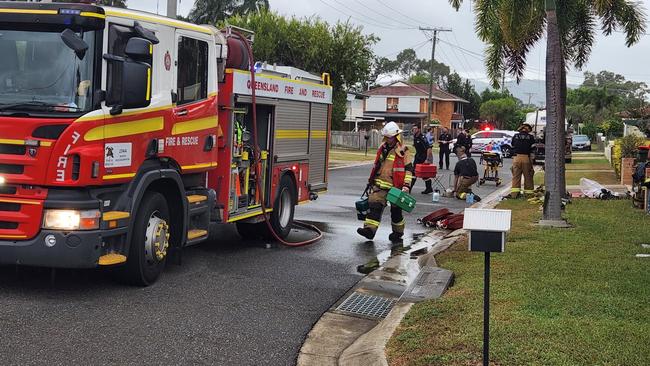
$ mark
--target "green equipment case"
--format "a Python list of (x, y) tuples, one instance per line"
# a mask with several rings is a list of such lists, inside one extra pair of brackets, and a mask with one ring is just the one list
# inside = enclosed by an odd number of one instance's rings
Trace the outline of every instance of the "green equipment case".
[(393, 187), (389, 190), (388, 194), (387, 199), (391, 204), (399, 207), (403, 210), (409, 212), (413, 211), (415, 207), (416, 203), (416, 199), (407, 193), (399, 189)]

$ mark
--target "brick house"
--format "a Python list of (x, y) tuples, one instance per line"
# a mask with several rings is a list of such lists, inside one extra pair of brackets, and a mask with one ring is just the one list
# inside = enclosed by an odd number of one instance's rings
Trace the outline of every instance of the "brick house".
[(431, 121), (438, 120), (441, 126), (453, 129), (461, 127), (464, 119), (463, 112), (463, 106), (469, 102), (457, 96), (442, 90), (435, 85), (432, 96), (432, 107), (431, 116), (427, 120), (427, 115), (429, 88), (429, 84), (411, 84), (404, 82), (395, 82), (389, 85), (373, 89), (363, 93), (366, 97), (364, 117), (382, 118), (386, 121), (394, 121), (404, 126), (419, 125), (426, 125)]

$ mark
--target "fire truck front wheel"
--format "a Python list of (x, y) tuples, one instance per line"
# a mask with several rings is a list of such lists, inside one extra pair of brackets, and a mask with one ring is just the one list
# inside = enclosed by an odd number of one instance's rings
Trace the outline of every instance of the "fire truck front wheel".
[(287, 175), (285, 175), (281, 178), (278, 192), (270, 219), (270, 222), (275, 232), (280, 238), (285, 239), (290, 233), (293, 222), (295, 207), (295, 193), (296, 189), (292, 179)]
[(167, 202), (162, 194), (155, 192), (146, 192), (142, 200), (142, 204), (137, 212), (126, 264), (122, 269), (121, 278), (132, 285), (146, 286), (155, 282), (163, 270), (169, 248), (170, 226), (170, 216)]

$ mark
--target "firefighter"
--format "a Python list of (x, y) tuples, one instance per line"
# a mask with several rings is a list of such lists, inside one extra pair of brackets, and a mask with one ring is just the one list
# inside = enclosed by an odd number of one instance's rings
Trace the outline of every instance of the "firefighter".
[[(471, 193), (471, 186), (479, 180), (477, 165), (475, 161), (467, 156), (464, 146), (459, 146), (456, 151), (459, 160), (456, 164), (454, 170), (455, 181), (454, 184), (454, 188), (456, 198), (466, 200), (467, 193)], [(476, 201), (481, 201), (479, 197), (475, 195)]]
[[(414, 169), (419, 164), (425, 163), (428, 159), (431, 153), (431, 146), (428, 142), (426, 136), (421, 133), (419, 127), (415, 126), (412, 128), (414, 142), (413, 143), (416, 151), (413, 163)], [(424, 179), (426, 189), (420, 193), (422, 194), (429, 194), (433, 192), (432, 183), (431, 179)], [(414, 177), (410, 187), (414, 187), (416, 179), (415, 177)]]
[[(402, 131), (395, 122), (388, 122), (381, 131), (385, 139), (377, 152), (375, 162), (368, 181), (370, 187), (369, 204), (369, 210), (363, 227), (356, 230), (359, 234), (370, 240), (373, 239), (380, 224), (382, 214), (387, 202), (387, 195), (389, 190), (394, 187), (406, 192), (410, 191), (410, 186), (413, 176), (412, 171), (413, 169), (407, 149), (402, 143), (401, 136)], [(403, 237), (405, 222), (401, 208), (391, 205), (391, 211), (392, 232), (389, 236), (390, 241), (398, 241)]]
[(524, 177), (524, 189), (523, 194), (530, 195), (534, 194), (534, 184), (533, 180), (534, 172), (531, 154), (533, 154), (533, 144), (536, 142), (534, 136), (530, 134), (532, 128), (529, 124), (523, 123), (518, 129), (519, 132), (512, 137), (512, 144), (514, 155), (512, 169), (513, 176), (512, 179), (511, 198), (516, 198), (520, 196), (521, 192), (521, 184), (522, 174)]

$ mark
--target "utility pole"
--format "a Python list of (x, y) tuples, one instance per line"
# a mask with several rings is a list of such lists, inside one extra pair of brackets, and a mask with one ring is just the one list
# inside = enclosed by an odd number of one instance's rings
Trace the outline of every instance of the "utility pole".
[(177, 15), (177, 0), (167, 0), (167, 17), (174, 19), (176, 19)]
[(526, 94), (528, 97), (528, 101), (527, 106), (530, 106), (532, 97), (533, 96), (537, 93), (526, 92), (528, 93), (523, 93)]
[[(432, 43), (432, 50), (430, 68), (430, 76), (431, 78), (429, 88), (429, 93), (427, 113), (427, 120), (429, 121), (431, 120), (432, 106), (433, 82), (434, 65), (435, 57), (435, 52), (438, 32), (451, 32), (452, 30), (448, 28), (441, 28), (437, 27), (433, 28), (429, 28), (419, 27), (419, 30), (426, 32), (433, 32)], [(421, 130), (423, 126), (420, 126)]]

